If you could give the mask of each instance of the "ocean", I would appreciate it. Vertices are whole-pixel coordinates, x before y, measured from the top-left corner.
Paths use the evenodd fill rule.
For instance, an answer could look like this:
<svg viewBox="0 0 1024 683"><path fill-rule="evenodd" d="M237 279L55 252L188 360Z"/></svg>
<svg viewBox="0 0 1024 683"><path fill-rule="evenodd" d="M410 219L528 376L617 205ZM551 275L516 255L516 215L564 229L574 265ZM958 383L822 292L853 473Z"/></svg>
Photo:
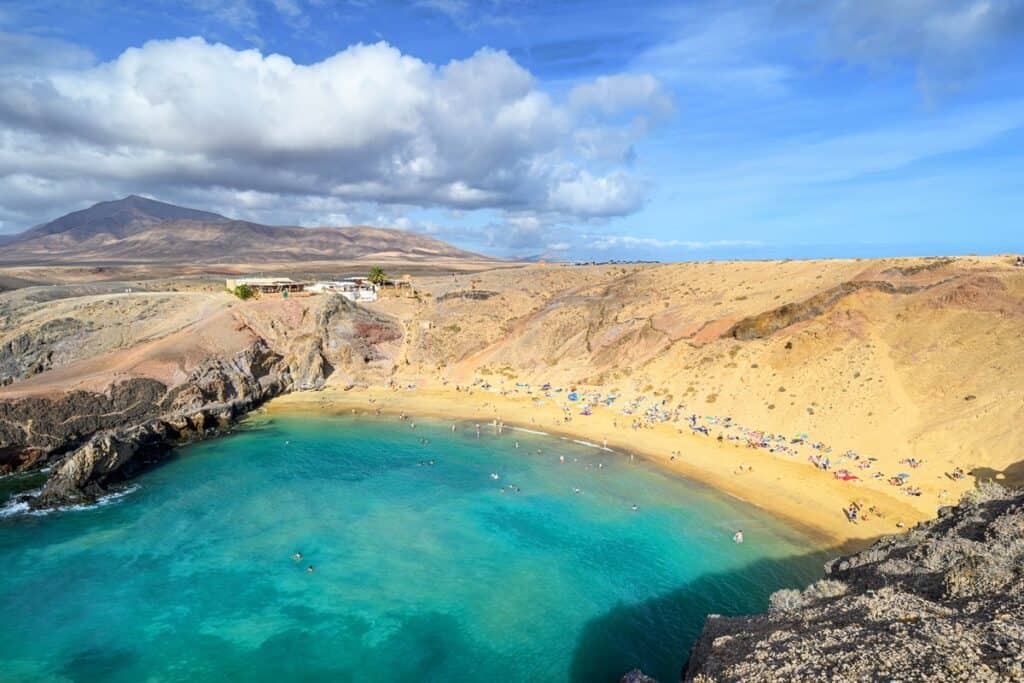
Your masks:
<svg viewBox="0 0 1024 683"><path fill-rule="evenodd" d="M252 416L231 435L179 449L169 460L141 475L126 493L101 505L37 515L8 510L0 520L0 680L9 681L532 681L612 682L636 666L665 683L675 681L708 613L739 614L763 611L773 590L805 585L821 575L825 553L809 539L756 508L680 478L644 461L551 436L484 426L479 437L472 425L430 420L403 422L396 418L277 414ZM745 543L731 541L736 529L744 530Z"/></svg>

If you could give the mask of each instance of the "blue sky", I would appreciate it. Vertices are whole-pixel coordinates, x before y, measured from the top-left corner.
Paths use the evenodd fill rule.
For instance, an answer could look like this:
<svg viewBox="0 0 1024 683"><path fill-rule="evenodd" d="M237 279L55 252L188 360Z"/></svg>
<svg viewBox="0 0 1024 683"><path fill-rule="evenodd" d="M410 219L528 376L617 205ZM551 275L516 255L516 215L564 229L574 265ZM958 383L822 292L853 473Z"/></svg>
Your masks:
<svg viewBox="0 0 1024 683"><path fill-rule="evenodd" d="M468 1L197 0L137 3L17 1L0 4L0 232L14 232L100 200L136 193L263 222L310 225L362 223L418 230L487 253L572 259L682 259L988 253L1024 250L1024 0L855 0L659 3Z"/></svg>

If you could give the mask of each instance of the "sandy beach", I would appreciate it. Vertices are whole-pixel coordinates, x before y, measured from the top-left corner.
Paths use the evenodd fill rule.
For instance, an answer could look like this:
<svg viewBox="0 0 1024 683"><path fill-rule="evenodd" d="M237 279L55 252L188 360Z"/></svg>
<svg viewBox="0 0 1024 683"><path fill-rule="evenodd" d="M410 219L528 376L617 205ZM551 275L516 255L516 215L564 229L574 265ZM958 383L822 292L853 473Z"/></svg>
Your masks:
<svg viewBox="0 0 1024 683"><path fill-rule="evenodd" d="M967 481L948 481L948 500L939 501L935 495L905 496L881 480L839 481L831 471L820 470L801 458L750 448L743 444L691 432L686 424L666 422L633 430L630 418L611 408L598 407L589 415L579 415L579 404L567 423L563 407L568 401L527 395L503 395L478 389L471 393L444 387L395 390L375 388L292 393L267 404L269 414L306 411L366 414L406 414L414 421L416 416L479 422L482 428L493 429L496 420L505 425L509 439L514 437L514 427L535 430L607 447L625 457L643 457L682 475L757 506L803 531L826 547L858 548L885 534L900 532L899 522L907 527L934 516L935 507L955 502L970 485ZM856 500L863 510L877 510L855 524L847 520L842 508ZM879 463L894 472L898 464Z"/></svg>

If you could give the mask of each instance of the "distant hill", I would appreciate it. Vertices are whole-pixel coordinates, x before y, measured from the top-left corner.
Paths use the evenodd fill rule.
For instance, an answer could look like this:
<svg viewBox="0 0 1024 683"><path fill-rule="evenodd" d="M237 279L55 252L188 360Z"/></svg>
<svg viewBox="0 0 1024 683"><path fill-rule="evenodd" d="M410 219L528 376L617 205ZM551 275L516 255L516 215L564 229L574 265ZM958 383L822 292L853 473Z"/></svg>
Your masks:
<svg viewBox="0 0 1024 683"><path fill-rule="evenodd" d="M143 263L248 263L345 260L491 260L486 257L420 234L401 230L365 227L325 227L267 226L132 195L119 200L102 202L83 210L74 212L7 238L0 253L0 264Z"/></svg>

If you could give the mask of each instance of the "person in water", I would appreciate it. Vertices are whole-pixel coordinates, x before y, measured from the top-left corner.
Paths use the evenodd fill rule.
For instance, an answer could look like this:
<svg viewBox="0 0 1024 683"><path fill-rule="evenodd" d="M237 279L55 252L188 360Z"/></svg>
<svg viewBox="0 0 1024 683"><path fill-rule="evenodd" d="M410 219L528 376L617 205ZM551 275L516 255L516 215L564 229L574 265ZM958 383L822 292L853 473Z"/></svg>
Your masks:
<svg viewBox="0 0 1024 683"><path fill-rule="evenodd" d="M733 541L738 544L743 543L744 539L742 530L737 530L733 537Z"/></svg>
<svg viewBox="0 0 1024 683"><path fill-rule="evenodd" d="M310 574L314 572L314 568L312 565L308 565L306 571Z"/></svg>
<svg viewBox="0 0 1024 683"><path fill-rule="evenodd" d="M302 557L302 556L301 552L297 551L296 551L292 557L293 561L301 561Z"/></svg>

